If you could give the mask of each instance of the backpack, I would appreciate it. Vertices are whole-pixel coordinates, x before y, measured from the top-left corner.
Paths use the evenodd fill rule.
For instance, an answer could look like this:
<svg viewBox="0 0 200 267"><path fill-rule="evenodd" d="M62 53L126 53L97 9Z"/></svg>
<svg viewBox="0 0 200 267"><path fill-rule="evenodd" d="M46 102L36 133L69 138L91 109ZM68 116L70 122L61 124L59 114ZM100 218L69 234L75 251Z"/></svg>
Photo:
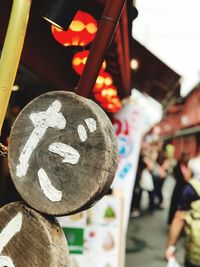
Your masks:
<svg viewBox="0 0 200 267"><path fill-rule="evenodd" d="M185 220L185 225L184 229L186 234L185 242L186 254L186 259L191 263L195 265L200 266L200 199L199 200L193 201L191 204L191 210L186 213ZM194 189L200 198L200 181L193 179L188 183L194 188Z"/></svg>

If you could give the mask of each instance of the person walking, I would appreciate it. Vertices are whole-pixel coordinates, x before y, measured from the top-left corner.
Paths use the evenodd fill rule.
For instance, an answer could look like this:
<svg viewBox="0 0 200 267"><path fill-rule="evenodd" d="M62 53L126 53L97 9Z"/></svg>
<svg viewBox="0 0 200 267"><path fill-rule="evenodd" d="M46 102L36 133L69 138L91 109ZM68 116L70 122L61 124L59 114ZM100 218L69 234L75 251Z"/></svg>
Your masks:
<svg viewBox="0 0 200 267"><path fill-rule="evenodd" d="M165 253L165 257L168 261L171 257L175 257L176 244L180 236L183 229L185 230L185 267L200 267L200 180L192 178L189 182L184 188L180 203L179 208L176 212L173 220L169 230L168 243L167 248Z"/></svg>
<svg viewBox="0 0 200 267"><path fill-rule="evenodd" d="M183 190L187 182L190 180L191 176L191 170L188 168L189 154L184 152L181 156L174 168L173 171L173 176L176 182L172 195L171 200L168 219L168 224L170 225L178 208Z"/></svg>
<svg viewBox="0 0 200 267"><path fill-rule="evenodd" d="M141 154L140 156L136 177L136 182L132 199L131 210L130 216L133 217L138 217L140 214L140 205L142 196L142 192L145 191L148 193L149 199L148 212L152 215L155 209L154 196L154 185L152 176L150 171L151 167L148 163L148 159L147 161L146 157Z"/></svg>

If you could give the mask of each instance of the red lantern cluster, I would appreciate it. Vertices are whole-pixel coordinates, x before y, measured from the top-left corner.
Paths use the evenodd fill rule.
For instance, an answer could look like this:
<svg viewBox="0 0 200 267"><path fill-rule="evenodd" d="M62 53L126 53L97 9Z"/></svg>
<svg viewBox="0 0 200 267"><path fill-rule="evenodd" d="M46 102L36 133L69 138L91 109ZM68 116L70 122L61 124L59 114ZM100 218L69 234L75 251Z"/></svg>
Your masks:
<svg viewBox="0 0 200 267"><path fill-rule="evenodd" d="M52 25L51 30L52 28L52 33L54 37L58 42L64 46L85 46L92 42L95 37L98 28L96 20L89 14L82 11L78 11L69 27L69 29L65 31ZM101 68L93 90L95 98L104 109L109 112L117 112L122 106L121 100L117 95L117 88L113 84L113 80L111 75L105 71L106 65L105 60ZM75 54L72 60L72 66L74 70L77 74L82 75L83 70L85 66L88 57L89 51L85 50Z"/></svg>
<svg viewBox="0 0 200 267"><path fill-rule="evenodd" d="M109 112L113 112L113 113L118 111L121 109L122 105L120 98L117 95L117 88L113 85L113 81L112 77L109 73L105 72L101 73L100 73L97 79L93 92L94 92L94 96L95 98L105 110Z"/></svg>
<svg viewBox="0 0 200 267"><path fill-rule="evenodd" d="M115 113L116 112L120 110L122 106L122 103L119 97L117 96L113 97L109 100L110 101L102 102L101 105L102 107L109 112Z"/></svg>
<svg viewBox="0 0 200 267"><path fill-rule="evenodd" d="M103 72L105 71L101 72L100 72L98 77L97 78L94 89L94 92L97 93L102 91L102 89L113 84L113 80L111 75L107 72Z"/></svg>
<svg viewBox="0 0 200 267"><path fill-rule="evenodd" d="M82 75L83 70L85 66L88 56L90 51L88 50L83 50L85 51L77 52L73 57L72 62L72 66L74 70L77 74ZM104 61L100 71L101 74L105 69L106 67L106 62Z"/></svg>
<svg viewBox="0 0 200 267"><path fill-rule="evenodd" d="M117 96L117 88L113 85L109 85L111 86L106 86L102 88L102 89L97 92L94 91L94 95L96 100L101 103L102 102L110 100L111 98Z"/></svg>
<svg viewBox="0 0 200 267"><path fill-rule="evenodd" d="M58 42L64 46L85 46L92 42L95 37L98 27L97 22L91 15L87 13L82 11L78 11L75 16L69 27L66 31L52 25L51 27L53 36Z"/></svg>
<svg viewBox="0 0 200 267"><path fill-rule="evenodd" d="M106 64L105 60L101 68L98 76L93 90L94 96L95 98L106 111L111 112L117 112L122 106L122 105L121 101L117 95L117 89L113 84L113 80L111 75L107 72L105 72ZM74 70L77 74L82 75L83 70L85 66L89 54L89 50L85 50L75 54L72 60L72 66Z"/></svg>
<svg viewBox="0 0 200 267"><path fill-rule="evenodd" d="M106 64L105 60L101 68L98 76L93 90L94 96L95 98L106 111L111 112L117 112L122 106L122 105L121 101L117 95L117 89L113 84L113 80L111 75L107 72L105 72ZM86 51L82 51L75 54L72 60L72 66L73 68L77 74L82 75L83 70L87 60L89 54L89 50L84 50Z"/></svg>

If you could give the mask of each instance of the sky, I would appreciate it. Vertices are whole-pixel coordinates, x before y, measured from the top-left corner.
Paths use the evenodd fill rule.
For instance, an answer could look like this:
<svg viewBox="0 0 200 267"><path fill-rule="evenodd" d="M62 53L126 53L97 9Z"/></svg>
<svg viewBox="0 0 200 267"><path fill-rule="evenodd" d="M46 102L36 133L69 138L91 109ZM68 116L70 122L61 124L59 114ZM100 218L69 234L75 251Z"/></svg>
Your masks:
<svg viewBox="0 0 200 267"><path fill-rule="evenodd" d="M136 6L139 12L139 15L133 23L133 37L137 40L177 73L182 76L181 83L181 95L186 96L200 80L200 29L199 24L200 0L136 0Z"/></svg>

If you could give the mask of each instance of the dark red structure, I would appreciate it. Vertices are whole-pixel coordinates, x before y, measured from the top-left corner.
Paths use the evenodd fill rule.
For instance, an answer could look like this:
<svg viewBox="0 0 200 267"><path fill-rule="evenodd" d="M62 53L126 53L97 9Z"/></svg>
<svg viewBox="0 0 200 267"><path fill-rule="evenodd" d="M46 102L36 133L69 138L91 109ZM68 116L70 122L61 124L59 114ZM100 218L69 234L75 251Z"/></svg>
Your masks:
<svg viewBox="0 0 200 267"><path fill-rule="evenodd" d="M144 47L131 37L132 27L132 22L134 18L134 9L132 0L127 0L113 39L105 53L105 57L107 64L106 71L112 75L114 83L118 90L118 94L121 99L131 94L131 90L134 86L141 91L150 95L158 101L165 103L175 95L179 95L179 75L169 68L153 55ZM74 91L79 81L80 77L74 71L71 66L72 59L75 53L82 50L79 48L65 47L61 45L52 37L51 28L49 24L40 17L39 12L41 5L41 1L37 0L33 0L32 4L29 24L24 47L21 59L21 63L16 80L16 83L25 90L20 93L22 97L27 99L24 103L36 96L46 91L58 89L65 90ZM112 0L85 0L81 10L92 15L99 23L103 14L106 4L107 6L107 12L113 4ZM0 47L2 47L4 40L9 18L12 5L12 0L0 1L0 21L1 25L0 36ZM140 68L136 71L130 69L130 59L136 58L140 63ZM106 42L105 32L103 32L99 38ZM89 44L86 48L91 48Z"/></svg>
<svg viewBox="0 0 200 267"><path fill-rule="evenodd" d="M200 85L194 88L188 96L184 99L182 99L182 102L171 107L167 112L163 119L159 124L154 127L159 133L160 137L164 140L172 143L175 147L176 155L175 153L176 158L179 158L183 152L187 152L193 156L198 152L200 145Z"/></svg>

